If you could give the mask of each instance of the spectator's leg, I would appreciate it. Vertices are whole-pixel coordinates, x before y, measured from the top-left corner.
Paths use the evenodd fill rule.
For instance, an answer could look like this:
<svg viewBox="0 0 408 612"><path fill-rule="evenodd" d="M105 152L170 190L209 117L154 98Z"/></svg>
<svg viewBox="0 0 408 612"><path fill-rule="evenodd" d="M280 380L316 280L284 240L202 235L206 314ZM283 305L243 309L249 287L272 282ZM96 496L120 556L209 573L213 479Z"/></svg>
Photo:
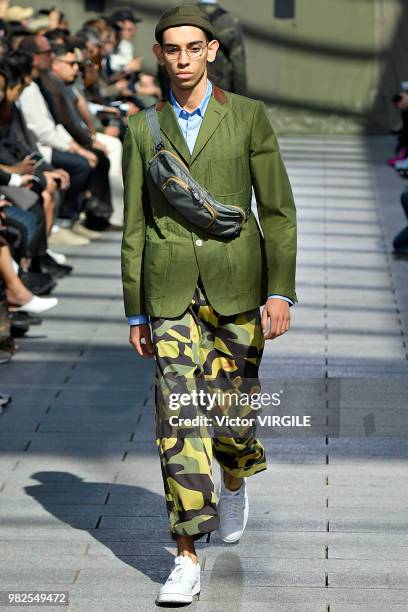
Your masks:
<svg viewBox="0 0 408 612"><path fill-rule="evenodd" d="M118 176L122 179L122 144L119 138L115 138L115 137L104 134L97 132L96 137L97 141L103 145L107 149L110 166L109 176L111 177Z"/></svg>
<svg viewBox="0 0 408 612"><path fill-rule="evenodd" d="M81 196L85 189L87 188L91 172L91 168L85 158L81 156L67 152L63 152L53 149L52 159L52 163L55 167L65 169L70 175L70 186L62 200L58 214L60 218L75 220L78 216L81 204Z"/></svg>
<svg viewBox="0 0 408 612"><path fill-rule="evenodd" d="M7 299L9 303L16 304L22 304L32 300L32 293L25 286L19 277L15 272L13 267L11 254L8 246L2 245L0 252L0 275L2 278L6 287L7 293Z"/></svg>
<svg viewBox="0 0 408 612"><path fill-rule="evenodd" d="M404 210L405 214L408 220L408 188L406 188L401 194L401 203Z"/></svg>
<svg viewBox="0 0 408 612"><path fill-rule="evenodd" d="M92 169L88 187L92 193L92 195L96 197L107 205L111 207L111 192L109 180L110 162L107 156L100 149L91 149L94 154L98 157L98 163L96 167Z"/></svg>
<svg viewBox="0 0 408 612"><path fill-rule="evenodd" d="M110 165L110 171L109 175L112 197L113 212L110 218L110 222L112 225L121 226L123 225L123 189L122 166L122 149L123 149L121 141L117 138L103 134L97 133L97 140L107 148Z"/></svg>
<svg viewBox="0 0 408 612"><path fill-rule="evenodd" d="M54 220L54 213L55 209L54 200L53 194L52 194L47 191L43 191L42 193L44 214L45 218L46 232L47 237L51 230Z"/></svg>
<svg viewBox="0 0 408 612"><path fill-rule="evenodd" d="M402 124L402 129L398 137L398 141L397 152L401 150L401 149L408 148L408 111L403 111L401 112Z"/></svg>

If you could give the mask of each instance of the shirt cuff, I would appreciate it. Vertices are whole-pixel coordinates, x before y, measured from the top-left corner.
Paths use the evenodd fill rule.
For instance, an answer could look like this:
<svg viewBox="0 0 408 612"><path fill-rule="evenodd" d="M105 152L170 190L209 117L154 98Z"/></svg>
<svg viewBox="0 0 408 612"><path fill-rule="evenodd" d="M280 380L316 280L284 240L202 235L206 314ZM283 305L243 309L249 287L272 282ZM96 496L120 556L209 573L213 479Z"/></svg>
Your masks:
<svg viewBox="0 0 408 612"><path fill-rule="evenodd" d="M13 187L20 187L22 183L22 179L20 175L15 173L12 173L11 176L8 186Z"/></svg>
<svg viewBox="0 0 408 612"><path fill-rule="evenodd" d="M272 294L268 296L268 299L274 298L278 298L288 302L292 307L294 304L294 302L289 298L288 297L276 294Z"/></svg>
<svg viewBox="0 0 408 612"><path fill-rule="evenodd" d="M149 322L149 317L145 315L134 315L128 317L128 325L132 326L133 325L148 324Z"/></svg>

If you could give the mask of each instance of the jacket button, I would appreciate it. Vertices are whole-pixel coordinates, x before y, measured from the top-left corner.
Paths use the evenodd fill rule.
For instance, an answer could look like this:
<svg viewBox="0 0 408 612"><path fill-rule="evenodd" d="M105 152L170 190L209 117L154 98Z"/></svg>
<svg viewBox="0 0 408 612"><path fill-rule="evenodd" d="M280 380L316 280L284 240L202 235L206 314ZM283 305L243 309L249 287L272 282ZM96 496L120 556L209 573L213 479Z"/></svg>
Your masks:
<svg viewBox="0 0 408 612"><path fill-rule="evenodd" d="M203 241L201 239L197 239L195 242L197 246L201 246L203 245Z"/></svg>

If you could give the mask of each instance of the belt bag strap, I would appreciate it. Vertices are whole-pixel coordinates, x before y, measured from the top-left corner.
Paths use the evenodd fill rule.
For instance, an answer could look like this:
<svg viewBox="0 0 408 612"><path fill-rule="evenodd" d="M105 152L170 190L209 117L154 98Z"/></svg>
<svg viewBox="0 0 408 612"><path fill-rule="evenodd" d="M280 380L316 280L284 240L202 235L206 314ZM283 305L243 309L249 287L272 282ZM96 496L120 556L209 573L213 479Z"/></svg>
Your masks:
<svg viewBox="0 0 408 612"><path fill-rule="evenodd" d="M220 202L207 190L203 187L191 176L188 168L175 152L164 149L165 148L155 106L150 106L144 112L153 138L155 155L149 162L148 167L149 174L154 182L161 191L170 205L174 208L190 222L200 228L215 236L227 238L233 238L239 235L243 225L249 218L251 211L250 204L245 211L239 206L225 204Z"/></svg>
<svg viewBox="0 0 408 612"><path fill-rule="evenodd" d="M161 150L165 148L164 142L163 142L161 130L156 111L155 105L149 107L145 110L147 121L149 127L152 135L155 147L155 155Z"/></svg>

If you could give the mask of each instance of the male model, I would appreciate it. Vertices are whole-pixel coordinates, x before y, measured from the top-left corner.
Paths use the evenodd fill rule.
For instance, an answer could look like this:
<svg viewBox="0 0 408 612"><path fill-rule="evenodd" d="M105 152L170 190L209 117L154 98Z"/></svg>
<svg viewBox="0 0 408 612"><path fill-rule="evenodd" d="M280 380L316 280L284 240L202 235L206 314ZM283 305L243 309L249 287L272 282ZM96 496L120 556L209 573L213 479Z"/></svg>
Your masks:
<svg viewBox="0 0 408 612"><path fill-rule="evenodd" d="M205 426L174 425L171 416L191 417L206 414L208 409L192 401L175 412L170 400L175 394L192 393L203 386L213 391L234 388L239 392L256 387L265 339L275 338L289 330L289 305L295 301L296 215L291 189L273 130L267 117L263 103L221 90L207 80L207 62L214 62L219 44L214 38L213 26L197 5L185 5L165 11L156 26L153 50L160 64L166 66L171 84L169 98L155 105L165 148L179 156L188 168L191 176L220 202L247 210L250 204L253 186L257 200L261 232L252 212L236 238L218 238L190 221L168 202L165 194L153 183L147 165L156 152L144 110L131 118L124 144L125 218L122 248L122 268L125 308L130 326L130 342L141 357L154 357L156 364L156 409L157 443L160 456L171 536L177 541L178 555L168 580L160 589L157 602L189 603L200 590L200 570L193 542L216 529L224 542L235 542L243 535L248 515L247 477L266 469L264 449L251 428L242 435L210 437ZM221 491L217 502L212 479L212 454L221 466ZM220 413L226 410L221 400ZM264 304L262 318L258 309Z"/></svg>

